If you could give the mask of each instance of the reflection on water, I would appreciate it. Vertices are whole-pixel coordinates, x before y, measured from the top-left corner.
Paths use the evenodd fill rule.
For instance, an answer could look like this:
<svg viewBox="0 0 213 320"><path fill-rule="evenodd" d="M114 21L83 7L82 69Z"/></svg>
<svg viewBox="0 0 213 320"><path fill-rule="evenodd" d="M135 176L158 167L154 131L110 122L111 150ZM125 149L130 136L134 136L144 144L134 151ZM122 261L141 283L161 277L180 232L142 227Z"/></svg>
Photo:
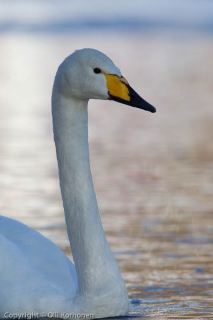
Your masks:
<svg viewBox="0 0 213 320"><path fill-rule="evenodd" d="M201 241L203 235L198 233L194 238L191 234L187 239L181 233L167 233L167 227L164 228L166 234L163 234L154 228L147 231L143 230L141 240L144 243L148 242L145 250L142 243L135 252L127 254L122 257L122 264L126 268L130 267L128 273L129 277L128 281L129 285L130 296L133 302L132 308L133 312L149 316L161 315L165 318L175 314L175 316L184 317L184 314L187 318L199 316L203 317L207 314L213 314L212 296L213 292L212 261L212 237L205 238L205 242ZM205 224L208 220L204 219L201 224ZM134 271L134 280L132 277L132 268ZM161 222L166 224L166 220ZM211 213L208 217L211 218ZM179 226L181 230L181 223Z"/></svg>
<svg viewBox="0 0 213 320"><path fill-rule="evenodd" d="M52 136L50 109L51 88L55 71L61 60L76 48L93 47L105 52L118 64L124 75L138 92L158 109L155 115L110 102L92 101L90 105L89 125L91 152L91 165L104 228L111 246L127 284L131 303L131 314L133 318L168 319L184 319L211 318L213 313L213 277L212 273L213 255L213 224L212 220L213 196L213 153L211 137L213 136L212 121L213 82L212 65L213 44L212 39L181 39L173 41L166 38L132 37L127 40L125 36L117 35L111 36L83 37L79 33L78 37L70 36L53 37L19 36L14 37L1 35L2 58L0 62L0 84L3 89L0 93L0 145L1 149L0 166L0 201L1 213L19 220L38 230L57 244L70 256L59 190L55 154Z"/></svg>

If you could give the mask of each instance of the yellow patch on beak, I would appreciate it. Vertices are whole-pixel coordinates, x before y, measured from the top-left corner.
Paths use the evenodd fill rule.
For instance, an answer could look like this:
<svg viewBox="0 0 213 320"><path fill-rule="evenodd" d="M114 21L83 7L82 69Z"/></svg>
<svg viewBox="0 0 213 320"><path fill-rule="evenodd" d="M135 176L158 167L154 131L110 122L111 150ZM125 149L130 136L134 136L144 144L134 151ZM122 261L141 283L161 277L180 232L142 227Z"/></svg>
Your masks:
<svg viewBox="0 0 213 320"><path fill-rule="evenodd" d="M130 97L128 88L127 88L126 84L128 84L127 80L123 77L119 77L115 75L105 74L104 74L106 78L109 95L128 101L130 101Z"/></svg>

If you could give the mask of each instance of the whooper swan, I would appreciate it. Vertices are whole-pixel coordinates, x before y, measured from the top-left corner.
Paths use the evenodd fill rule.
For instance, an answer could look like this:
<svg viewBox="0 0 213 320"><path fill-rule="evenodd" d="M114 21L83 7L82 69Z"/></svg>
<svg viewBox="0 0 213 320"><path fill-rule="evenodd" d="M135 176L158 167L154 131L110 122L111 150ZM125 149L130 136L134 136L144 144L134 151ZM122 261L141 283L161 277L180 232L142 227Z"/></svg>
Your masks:
<svg viewBox="0 0 213 320"><path fill-rule="evenodd" d="M68 235L75 265L68 259L56 245L36 231L17 221L0 216L0 317L4 318L16 314L31 313L37 317L68 317L72 314L91 314L93 318L100 318L127 315L129 306L126 287L116 262L113 256L103 230L98 209L90 168L88 138L88 115L87 108L89 99L109 99L155 113L155 108L140 97L130 86L119 70L107 56L95 49L82 49L75 52L66 58L59 67L54 82L52 97L52 109L54 137L59 171L60 184Z"/></svg>

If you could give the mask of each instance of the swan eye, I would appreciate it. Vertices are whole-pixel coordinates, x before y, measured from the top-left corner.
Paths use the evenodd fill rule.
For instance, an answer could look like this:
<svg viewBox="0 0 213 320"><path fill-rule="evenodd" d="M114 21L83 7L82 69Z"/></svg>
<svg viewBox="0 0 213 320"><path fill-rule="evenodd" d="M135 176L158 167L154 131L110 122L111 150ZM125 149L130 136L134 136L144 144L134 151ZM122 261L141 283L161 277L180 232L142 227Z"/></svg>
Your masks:
<svg viewBox="0 0 213 320"><path fill-rule="evenodd" d="M94 73L98 74L101 73L101 69L99 68L94 68Z"/></svg>

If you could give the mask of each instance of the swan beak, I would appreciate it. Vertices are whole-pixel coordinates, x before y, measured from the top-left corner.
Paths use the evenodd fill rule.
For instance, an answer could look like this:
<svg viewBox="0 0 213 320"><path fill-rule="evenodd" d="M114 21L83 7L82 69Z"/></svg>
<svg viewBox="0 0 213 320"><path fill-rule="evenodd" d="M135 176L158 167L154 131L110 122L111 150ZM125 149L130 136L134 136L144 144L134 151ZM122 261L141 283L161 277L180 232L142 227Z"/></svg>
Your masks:
<svg viewBox="0 0 213 320"><path fill-rule="evenodd" d="M113 100L130 106L138 108L155 113L156 111L155 107L154 107L137 94L130 86L127 80L123 77L118 77L117 75L105 74L107 85L109 97L108 98L109 100Z"/></svg>

